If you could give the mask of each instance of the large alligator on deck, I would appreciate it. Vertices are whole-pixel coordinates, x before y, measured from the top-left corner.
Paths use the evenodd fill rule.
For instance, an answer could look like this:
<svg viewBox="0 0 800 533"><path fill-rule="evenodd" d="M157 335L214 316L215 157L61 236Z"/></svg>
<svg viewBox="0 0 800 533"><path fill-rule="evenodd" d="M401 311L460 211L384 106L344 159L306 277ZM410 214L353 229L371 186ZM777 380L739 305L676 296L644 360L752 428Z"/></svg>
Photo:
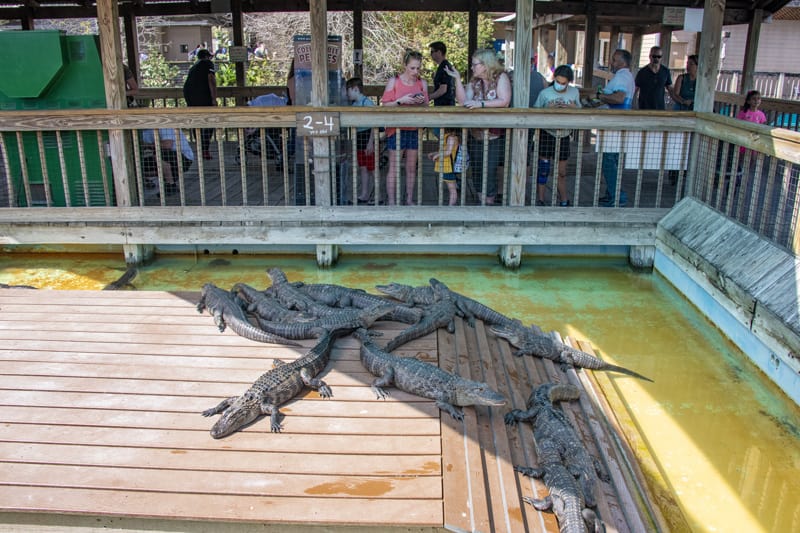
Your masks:
<svg viewBox="0 0 800 533"><path fill-rule="evenodd" d="M490 330L497 336L505 339L512 345L517 348L512 354L516 356L530 355L551 360L561 366L562 370L566 371L570 366L601 371L614 371L652 382L653 380L626 368L611 364L580 350L574 348L536 330L532 327L526 327L518 323L513 326L490 326Z"/></svg>
<svg viewBox="0 0 800 533"><path fill-rule="evenodd" d="M332 307L354 307L362 309L381 304L391 304L393 308L391 313L387 314L386 319L412 324L416 323L420 320L422 313L420 309L400 304L388 298L372 294L360 289L355 289L333 284L313 284L295 283L296 288L319 302Z"/></svg>
<svg viewBox="0 0 800 533"><path fill-rule="evenodd" d="M355 331L354 335L361 340L360 358L364 367L377 377L370 386L380 400L389 395L382 388L392 384L400 390L436 401L436 406L458 420L463 420L463 411L457 408L472 405L502 406L506 403L505 398L486 384L466 379L445 371L434 365L415 358L394 356L378 346L372 339L370 332L363 328Z"/></svg>
<svg viewBox="0 0 800 533"><path fill-rule="evenodd" d="M279 410L279 406L289 401L301 392L306 386L318 391L321 397L330 398L333 394L326 383L315 377L327 366L334 341L342 331L327 332L306 355L292 362L275 361L275 367L261 375L243 395L227 398L216 406L203 412L206 417L222 413L222 417L215 423L210 432L212 437L216 439L225 437L253 422L262 415L270 414L271 432L280 432L283 415Z"/></svg>
<svg viewBox="0 0 800 533"><path fill-rule="evenodd" d="M473 299L457 292L448 289L459 311L459 315L467 319L472 326L475 317L488 325L494 325L509 326L520 323L516 320L512 319ZM379 291L400 301L415 305L432 305L437 299L432 286L414 287L396 283L375 286Z"/></svg>
<svg viewBox="0 0 800 533"><path fill-rule="evenodd" d="M580 389L570 384L545 383L533 390L527 401L527 411L515 409L505 415L504 420L507 425L514 425L521 421L526 421L532 424L537 448L544 443L552 443L553 448L548 448L548 451L556 450L558 457L564 464L568 471L577 479L582 495L582 500L590 507L595 507L596 503L594 492L598 477L608 482L609 478L596 459L592 458L575 430L562 411L554 406L554 402L577 400L580 396ZM552 461L553 457L549 455L548 460Z"/></svg>
<svg viewBox="0 0 800 533"><path fill-rule="evenodd" d="M558 521L560 533L586 533L587 529L594 533L602 533L606 529L594 511L586 506L581 490L572 474L566 468L560 458L556 445L551 441L541 442L536 441L536 449L539 468L515 466L515 470L529 477L533 477L542 480L549 490L549 496L539 499L524 496L523 500L538 510L543 511L552 509L556 516Z"/></svg>
<svg viewBox="0 0 800 533"><path fill-rule="evenodd" d="M237 304L230 292L222 290L211 283L205 283L202 288L200 299L197 305L198 312L202 313L206 307L213 316L216 324L221 332L225 330L226 326L241 336L255 341L269 343L280 343L294 346L298 346L298 344L277 335L261 330L250 323L242 308Z"/></svg>
<svg viewBox="0 0 800 533"><path fill-rule="evenodd" d="M387 344L386 351L390 352L402 345L414 339L421 337L438 329L445 326L450 333L455 332L454 320L458 314L458 310L452 294L445 284L431 278L430 282L435 296L435 302L427 306L419 322L403 330Z"/></svg>
<svg viewBox="0 0 800 533"><path fill-rule="evenodd" d="M299 322L314 320L315 316L295 310L288 309L279 303L277 299L244 283L236 283L231 290L235 298L242 302L248 312L252 313L264 320L268 320L282 322Z"/></svg>
<svg viewBox="0 0 800 533"><path fill-rule="evenodd" d="M393 309L393 304L379 304L366 309L338 309L337 313L325 316L315 320L304 322L285 323L279 322L258 320L260 327L264 330L283 337L297 340L318 337L331 330L350 331L360 328L369 328L374 322L383 317Z"/></svg>

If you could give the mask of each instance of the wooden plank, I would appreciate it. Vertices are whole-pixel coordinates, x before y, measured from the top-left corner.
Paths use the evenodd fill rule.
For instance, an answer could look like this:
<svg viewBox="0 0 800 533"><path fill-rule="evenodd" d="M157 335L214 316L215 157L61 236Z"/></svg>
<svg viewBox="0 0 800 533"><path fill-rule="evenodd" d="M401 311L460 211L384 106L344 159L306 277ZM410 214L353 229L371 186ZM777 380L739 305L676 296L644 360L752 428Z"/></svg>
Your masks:
<svg viewBox="0 0 800 533"><path fill-rule="evenodd" d="M119 491L6 485L0 487L0 508L11 511L39 511L101 515L111 514L125 516L160 518L179 516L186 519L200 520L251 521L275 523L288 522L355 524L362 525L433 525L441 523L441 501L436 499L427 500L381 499L367 497L304 497L298 498L286 497L236 496L211 494L157 493L138 491ZM346 487L333 486L331 492L345 495Z"/></svg>
<svg viewBox="0 0 800 533"><path fill-rule="evenodd" d="M400 476L442 476L439 454L419 455L342 454L340 450L332 454L314 454L256 451L226 450L222 453L217 450L90 446L83 444L53 444L28 442L22 447L18 443L0 442L0 457L3 461L22 463L44 463L48 464L113 466L127 468L146 466L152 468L203 470L222 461L228 470L240 472L264 472L266 468L274 472L314 472L320 475Z"/></svg>
<svg viewBox="0 0 800 533"><path fill-rule="evenodd" d="M466 472L466 437L464 424L457 422L448 415L441 415L442 461L442 477L443 491L446 496L443 503L444 525L447 529L455 531L472 531L471 509L471 488ZM438 332L439 356L439 366L448 371L454 371L457 365L456 354L455 336L446 334L441 328Z"/></svg>
<svg viewBox="0 0 800 533"><path fill-rule="evenodd" d="M481 406L475 408L484 414L486 434L481 446L487 451L485 462L486 475L492 496L491 509L495 531L517 531L525 525L522 519L522 504L516 481L517 476L514 472L507 432L503 417L508 407L494 408ZM485 382L494 390L498 389L498 379L506 380L503 366L496 358L496 347L489 344L483 322L476 322L474 332L477 344L477 351L473 352L480 366L479 380Z"/></svg>
<svg viewBox="0 0 800 533"><path fill-rule="evenodd" d="M339 475L331 476L322 476L315 472L281 473L267 469L262 472L232 472L223 464L217 464L215 470L191 470L136 468L125 468L125 475L121 477L117 468L83 465L79 466L0 462L0 484L10 484L43 487L74 488L97 490L140 491L175 493L194 493L201 492L223 496L228 495L278 497L330 496L334 494L367 497L378 499L442 499L442 485L437 477L408 476L388 477Z"/></svg>

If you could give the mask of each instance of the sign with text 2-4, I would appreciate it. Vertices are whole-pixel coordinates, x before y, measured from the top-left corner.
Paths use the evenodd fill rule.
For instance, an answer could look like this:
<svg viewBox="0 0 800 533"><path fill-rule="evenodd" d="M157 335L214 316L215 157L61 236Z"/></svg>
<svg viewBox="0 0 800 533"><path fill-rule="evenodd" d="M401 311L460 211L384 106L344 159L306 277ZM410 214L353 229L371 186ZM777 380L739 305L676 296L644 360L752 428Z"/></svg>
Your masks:
<svg viewBox="0 0 800 533"><path fill-rule="evenodd" d="M340 134L340 120L339 113L335 112L331 112L318 111L318 112L296 113L297 136L334 136Z"/></svg>

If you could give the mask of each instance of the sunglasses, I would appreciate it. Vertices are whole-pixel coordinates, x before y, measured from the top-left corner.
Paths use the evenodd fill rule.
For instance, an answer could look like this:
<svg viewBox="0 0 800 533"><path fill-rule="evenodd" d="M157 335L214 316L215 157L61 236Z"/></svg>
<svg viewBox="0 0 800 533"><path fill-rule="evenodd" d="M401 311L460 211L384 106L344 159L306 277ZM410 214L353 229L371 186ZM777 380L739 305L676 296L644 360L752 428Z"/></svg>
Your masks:
<svg viewBox="0 0 800 533"><path fill-rule="evenodd" d="M653 55L649 57L652 57L650 58L656 59L660 59L663 57L660 55Z"/></svg>

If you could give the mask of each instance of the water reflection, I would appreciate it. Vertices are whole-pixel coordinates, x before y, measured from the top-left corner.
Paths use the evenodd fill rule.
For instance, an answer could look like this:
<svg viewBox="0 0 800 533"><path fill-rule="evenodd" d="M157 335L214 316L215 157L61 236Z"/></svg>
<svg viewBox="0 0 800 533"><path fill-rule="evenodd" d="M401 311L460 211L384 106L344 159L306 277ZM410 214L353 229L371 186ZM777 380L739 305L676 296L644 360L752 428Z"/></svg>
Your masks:
<svg viewBox="0 0 800 533"><path fill-rule="evenodd" d="M279 265L290 279L316 283L337 283L374 292L374 285L391 281L422 286L433 276L462 292L524 322L590 341L602 357L656 379L652 384L617 374L608 378L622 397L631 419L627 432L641 431L666 489L674 495L693 531L800 531L800 411L726 338L659 275L631 272L623 259L587 258L534 259L526 257L520 270L513 272L503 269L492 257L343 256L335 269L318 269L310 257L261 256L189 257L161 257L152 265L142 268L134 283L140 290L198 290L207 280L227 288L239 280L255 287L267 287L266 268ZM0 257L0 283L23 284L60 289L100 289L124 273L117 253L106 256L7 255Z"/></svg>

